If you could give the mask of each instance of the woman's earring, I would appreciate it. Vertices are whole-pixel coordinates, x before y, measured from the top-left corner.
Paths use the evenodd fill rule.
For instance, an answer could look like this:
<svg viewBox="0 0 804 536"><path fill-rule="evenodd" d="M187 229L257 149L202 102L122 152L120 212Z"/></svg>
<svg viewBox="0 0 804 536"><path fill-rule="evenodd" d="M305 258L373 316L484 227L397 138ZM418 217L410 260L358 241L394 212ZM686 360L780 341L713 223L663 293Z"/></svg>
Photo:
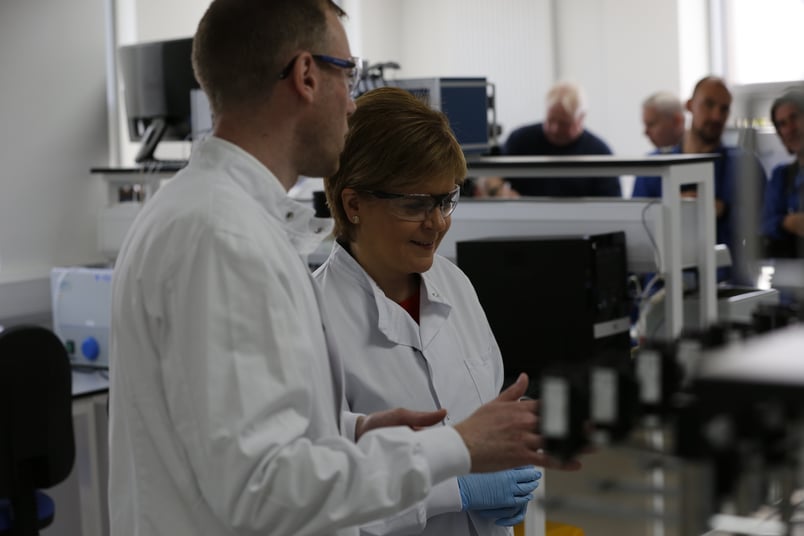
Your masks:
<svg viewBox="0 0 804 536"><path fill-rule="evenodd" d="M358 224L360 221L360 219L358 215L354 215L352 218L352 222L355 224Z"/></svg>

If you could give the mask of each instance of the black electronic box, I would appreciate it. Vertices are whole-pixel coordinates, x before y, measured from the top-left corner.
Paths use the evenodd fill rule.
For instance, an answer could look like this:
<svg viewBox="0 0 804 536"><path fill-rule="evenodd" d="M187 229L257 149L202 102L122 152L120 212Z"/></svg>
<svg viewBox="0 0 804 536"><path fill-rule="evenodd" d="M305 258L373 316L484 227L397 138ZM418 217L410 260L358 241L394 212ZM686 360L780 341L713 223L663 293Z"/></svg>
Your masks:
<svg viewBox="0 0 804 536"><path fill-rule="evenodd" d="M519 372L527 372L533 385L547 368L564 365L579 366L628 362L630 354L630 328L625 235L623 231L595 235L500 237L459 241L456 245L456 262L473 283L501 350L505 368L506 384L515 379Z"/></svg>

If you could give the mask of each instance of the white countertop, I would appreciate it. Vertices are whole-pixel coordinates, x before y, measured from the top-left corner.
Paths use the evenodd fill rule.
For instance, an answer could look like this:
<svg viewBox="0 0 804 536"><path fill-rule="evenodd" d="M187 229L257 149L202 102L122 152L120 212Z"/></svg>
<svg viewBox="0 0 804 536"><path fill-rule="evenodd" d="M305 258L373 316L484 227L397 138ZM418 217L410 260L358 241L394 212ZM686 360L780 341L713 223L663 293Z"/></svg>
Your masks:
<svg viewBox="0 0 804 536"><path fill-rule="evenodd" d="M72 392L74 398L108 391L109 383L108 374L108 370L102 369L92 371L86 370L79 370L73 369L72 374Z"/></svg>

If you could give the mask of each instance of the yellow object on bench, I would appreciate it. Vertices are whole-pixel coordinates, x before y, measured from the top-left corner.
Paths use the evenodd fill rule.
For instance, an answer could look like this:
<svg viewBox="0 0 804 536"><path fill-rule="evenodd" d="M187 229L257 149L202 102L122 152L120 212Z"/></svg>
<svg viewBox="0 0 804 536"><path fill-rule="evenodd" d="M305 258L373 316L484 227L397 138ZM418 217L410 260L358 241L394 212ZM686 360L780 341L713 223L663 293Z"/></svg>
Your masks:
<svg viewBox="0 0 804 536"><path fill-rule="evenodd" d="M546 522L546 536L584 536L583 530L578 527L572 525L547 521Z"/></svg>
<svg viewBox="0 0 804 536"><path fill-rule="evenodd" d="M583 530L578 527L566 524L547 521L546 523L545 536L584 536ZM514 536L525 536L524 522L514 526Z"/></svg>

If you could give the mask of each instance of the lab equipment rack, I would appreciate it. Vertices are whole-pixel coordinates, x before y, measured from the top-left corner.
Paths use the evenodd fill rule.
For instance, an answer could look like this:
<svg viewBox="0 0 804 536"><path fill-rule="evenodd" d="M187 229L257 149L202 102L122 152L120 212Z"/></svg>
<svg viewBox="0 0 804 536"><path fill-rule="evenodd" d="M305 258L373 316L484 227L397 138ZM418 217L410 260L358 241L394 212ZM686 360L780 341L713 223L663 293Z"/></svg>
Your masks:
<svg viewBox="0 0 804 536"><path fill-rule="evenodd" d="M664 303L668 340L681 336L683 325L682 245L682 213L681 185L696 184L698 201L696 205L697 234L683 238L695 241L696 265L699 275L700 303L699 317L702 328L717 322L714 193L714 154L684 154L629 157L601 155L566 157L506 156L489 156L471 157L467 159L468 177L485 177L492 176L529 178L535 180L567 177L656 176L661 178L662 190L661 206L664 223L660 228L661 236L656 241L660 265L656 269L666 275L664 283L667 298ZM623 202L618 198L594 198L600 202Z"/></svg>

